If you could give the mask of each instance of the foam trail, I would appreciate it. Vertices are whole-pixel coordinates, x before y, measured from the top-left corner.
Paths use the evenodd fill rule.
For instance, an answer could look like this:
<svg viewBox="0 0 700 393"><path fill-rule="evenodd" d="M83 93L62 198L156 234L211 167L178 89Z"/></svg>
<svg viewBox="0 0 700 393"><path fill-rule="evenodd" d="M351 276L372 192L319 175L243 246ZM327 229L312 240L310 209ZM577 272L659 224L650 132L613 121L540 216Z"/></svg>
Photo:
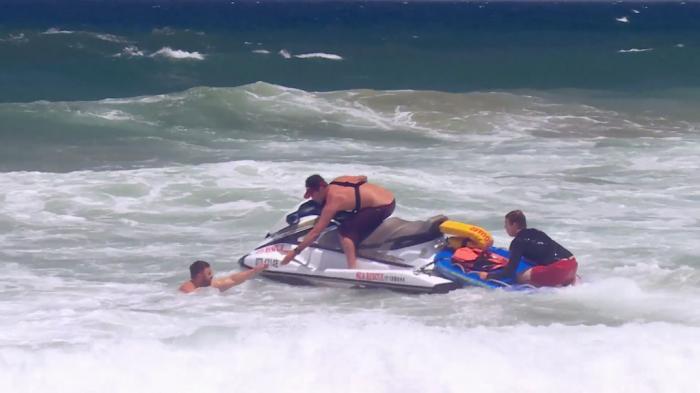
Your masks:
<svg viewBox="0 0 700 393"><path fill-rule="evenodd" d="M48 29L42 33L41 34L49 35L60 34L71 34L75 33L74 31L66 30L61 30L57 28L53 27Z"/></svg>
<svg viewBox="0 0 700 393"><path fill-rule="evenodd" d="M26 37L24 33L21 33L13 34L12 33L7 36L7 38L0 38L0 42L8 42L21 43L25 43L29 41Z"/></svg>
<svg viewBox="0 0 700 393"><path fill-rule="evenodd" d="M653 48L632 48L630 49L622 49L618 50L618 53L636 53L653 51Z"/></svg>
<svg viewBox="0 0 700 393"><path fill-rule="evenodd" d="M115 121L124 121L135 120L132 116L122 111L118 110L110 110L102 113L90 113L90 115L98 117L106 120Z"/></svg>
<svg viewBox="0 0 700 393"><path fill-rule="evenodd" d="M105 41L117 43L125 43L129 41L126 38L112 34L100 33L86 33L88 34L95 37L96 38Z"/></svg>
<svg viewBox="0 0 700 393"><path fill-rule="evenodd" d="M322 53L306 53L308 54L304 54L294 55L294 57L304 59L318 58L330 60L337 60L335 61L343 60L343 57L340 56L336 54Z"/></svg>
<svg viewBox="0 0 700 393"><path fill-rule="evenodd" d="M123 47L123 51L112 56L116 57L120 57L124 56L129 57L142 57L146 54L136 46L131 45L124 48Z"/></svg>
<svg viewBox="0 0 700 393"><path fill-rule="evenodd" d="M205 56L196 51L192 52L181 50L173 49L169 47L164 47L150 55L150 57L155 57L159 56L177 60L204 60Z"/></svg>
<svg viewBox="0 0 700 393"><path fill-rule="evenodd" d="M285 49L282 49L277 53L281 56L286 59L290 59L291 57L291 55L289 51Z"/></svg>

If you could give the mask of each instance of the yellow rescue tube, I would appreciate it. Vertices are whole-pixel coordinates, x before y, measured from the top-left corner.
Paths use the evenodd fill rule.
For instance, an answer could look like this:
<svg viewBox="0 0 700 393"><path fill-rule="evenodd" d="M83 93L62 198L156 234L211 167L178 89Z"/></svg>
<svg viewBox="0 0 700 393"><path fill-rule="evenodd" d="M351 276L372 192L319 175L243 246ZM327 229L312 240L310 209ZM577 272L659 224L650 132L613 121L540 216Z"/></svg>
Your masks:
<svg viewBox="0 0 700 393"><path fill-rule="evenodd" d="M458 239L468 240L470 246L485 249L491 247L493 244L493 237L488 231L480 227L473 225L455 221L447 220L440 225L440 230L443 234L454 237ZM453 241L449 244L464 243L459 240Z"/></svg>

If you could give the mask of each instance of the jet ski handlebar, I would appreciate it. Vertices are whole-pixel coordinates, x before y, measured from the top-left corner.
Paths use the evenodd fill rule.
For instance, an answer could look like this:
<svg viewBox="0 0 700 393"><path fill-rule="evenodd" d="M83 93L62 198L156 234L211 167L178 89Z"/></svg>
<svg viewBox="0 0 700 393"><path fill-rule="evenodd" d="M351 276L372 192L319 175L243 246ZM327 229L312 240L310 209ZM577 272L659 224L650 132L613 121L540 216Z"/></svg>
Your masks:
<svg viewBox="0 0 700 393"><path fill-rule="evenodd" d="M323 206L312 200L309 200L298 207L297 211L291 213L286 216L286 221L289 226L298 224L301 218L314 215L316 216L320 216ZM343 211L336 213L333 219L337 221L341 222L349 217L351 213Z"/></svg>

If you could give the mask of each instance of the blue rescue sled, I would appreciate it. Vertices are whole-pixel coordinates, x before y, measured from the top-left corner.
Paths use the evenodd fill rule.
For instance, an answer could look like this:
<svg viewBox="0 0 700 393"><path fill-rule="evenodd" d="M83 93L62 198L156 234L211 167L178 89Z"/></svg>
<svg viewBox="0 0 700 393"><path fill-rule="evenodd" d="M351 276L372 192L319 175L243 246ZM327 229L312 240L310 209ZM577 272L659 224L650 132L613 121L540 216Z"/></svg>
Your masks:
<svg viewBox="0 0 700 393"><path fill-rule="evenodd" d="M513 278L501 280L482 280L475 271L465 272L461 266L452 262L452 258L454 251L450 249L446 249L436 254L435 259L435 270L442 276L463 286L474 286L486 288L502 288L508 290L525 290L535 288L528 284L517 284ZM516 270L516 275L532 267L533 266L529 264L523 259L521 259ZM492 247L488 250L495 254L508 258L509 254L507 250L499 248Z"/></svg>

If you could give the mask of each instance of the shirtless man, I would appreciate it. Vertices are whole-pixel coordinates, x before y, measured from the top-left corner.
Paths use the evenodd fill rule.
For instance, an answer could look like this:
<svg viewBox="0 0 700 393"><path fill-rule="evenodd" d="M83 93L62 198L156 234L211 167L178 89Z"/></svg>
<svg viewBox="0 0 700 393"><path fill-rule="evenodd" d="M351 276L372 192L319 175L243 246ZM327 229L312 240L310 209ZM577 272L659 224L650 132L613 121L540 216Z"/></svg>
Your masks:
<svg viewBox="0 0 700 393"><path fill-rule="evenodd" d="M233 273L225 277L221 278L213 279L213 273L209 263L200 260L193 263L189 267L191 279L180 286L179 290L184 293L190 293L201 287L213 287L218 289L222 292L247 280L253 277L263 270L267 268L267 264L261 264L257 265L252 269L246 271Z"/></svg>
<svg viewBox="0 0 700 393"><path fill-rule="evenodd" d="M311 198L316 202L323 206L320 216L313 228L295 249L289 251L281 262L283 265L288 263L305 248L314 242L338 212L347 210L353 214L342 222L339 229L341 245L346 255L348 267L352 269L356 269L356 246L394 212L395 204L394 196L391 192L377 185L367 183L367 176L342 176L335 179L329 184L318 174L307 177L305 185L306 189L305 198Z"/></svg>

